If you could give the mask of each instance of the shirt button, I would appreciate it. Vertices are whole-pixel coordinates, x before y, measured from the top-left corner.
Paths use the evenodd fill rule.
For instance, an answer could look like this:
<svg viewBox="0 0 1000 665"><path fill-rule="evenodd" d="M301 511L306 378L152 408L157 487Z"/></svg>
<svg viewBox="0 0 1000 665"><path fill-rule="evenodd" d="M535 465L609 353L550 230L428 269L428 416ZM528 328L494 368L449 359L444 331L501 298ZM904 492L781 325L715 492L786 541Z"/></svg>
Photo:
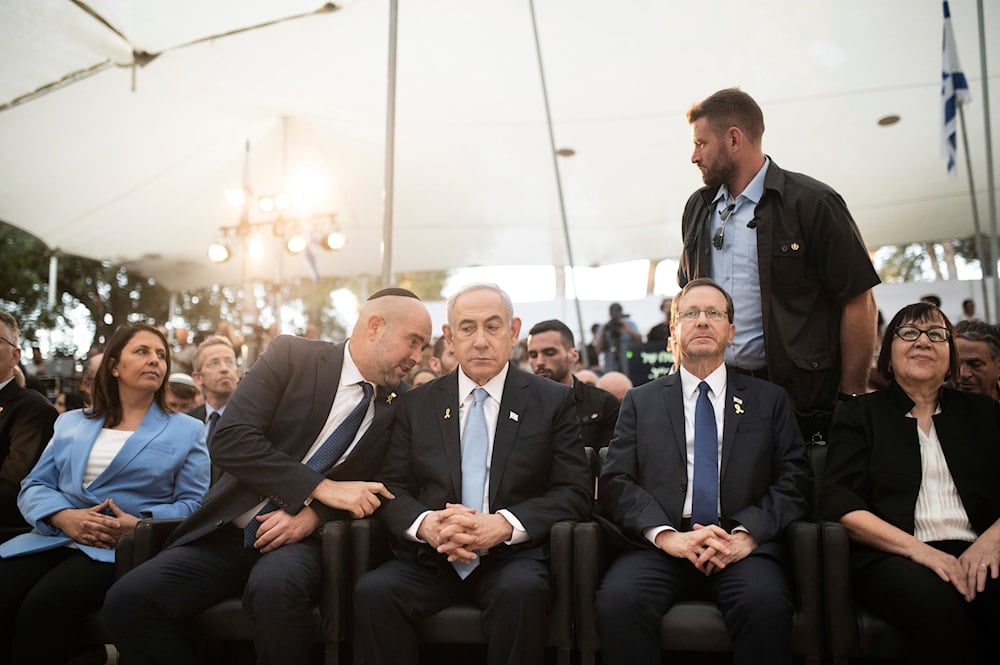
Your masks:
<svg viewBox="0 0 1000 665"><path fill-rule="evenodd" d="M780 249L781 249L781 252L786 253L787 253L789 248L788 245L782 245Z"/></svg>
<svg viewBox="0 0 1000 665"><path fill-rule="evenodd" d="M679 489L681 493L686 493L687 488L685 487L687 486L682 484Z"/></svg>

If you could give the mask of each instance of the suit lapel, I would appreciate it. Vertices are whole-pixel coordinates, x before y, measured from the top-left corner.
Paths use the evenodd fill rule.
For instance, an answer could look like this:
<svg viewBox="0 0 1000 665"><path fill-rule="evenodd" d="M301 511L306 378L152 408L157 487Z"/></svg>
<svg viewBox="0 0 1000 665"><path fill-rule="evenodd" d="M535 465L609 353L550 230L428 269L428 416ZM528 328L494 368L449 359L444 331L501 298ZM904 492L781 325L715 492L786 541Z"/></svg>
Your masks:
<svg viewBox="0 0 1000 665"><path fill-rule="evenodd" d="M742 420L741 415L745 408L745 401L747 397L746 385L741 375L735 372L727 371L727 387L725 400L723 405L724 415L722 456L720 472L720 477L725 475L731 456L733 444L738 430Z"/></svg>
<svg viewBox="0 0 1000 665"><path fill-rule="evenodd" d="M433 416L437 419L440 430L440 439L442 443L453 488L453 494L461 503L461 439L459 411L460 405L458 391L458 375L456 371L438 381L435 387L434 410Z"/></svg>
<svg viewBox="0 0 1000 665"><path fill-rule="evenodd" d="M306 451L323 428L330 414L340 380L344 356L346 348L345 344L329 345L325 352L318 356L315 368L316 373L314 399L308 418L306 431L312 438L306 445Z"/></svg>
<svg viewBox="0 0 1000 665"><path fill-rule="evenodd" d="M516 440L521 418L525 417L529 393L529 384L525 375L512 365L509 365L507 377L505 382L503 396L500 406L494 438L492 457L490 465L489 502L491 506L496 505L496 498L511 451Z"/></svg>
<svg viewBox="0 0 1000 665"><path fill-rule="evenodd" d="M685 423L683 394L680 373L670 375L670 380L665 382L663 395L665 403L665 412L674 446L682 462L687 464L687 447L684 427Z"/></svg>
<svg viewBox="0 0 1000 665"><path fill-rule="evenodd" d="M151 440L160 434L166 427L169 422L169 417L154 403L148 410L138 429L127 439L122 447L102 473L97 476L89 488L92 491L106 484L125 468L137 454L141 452Z"/></svg>

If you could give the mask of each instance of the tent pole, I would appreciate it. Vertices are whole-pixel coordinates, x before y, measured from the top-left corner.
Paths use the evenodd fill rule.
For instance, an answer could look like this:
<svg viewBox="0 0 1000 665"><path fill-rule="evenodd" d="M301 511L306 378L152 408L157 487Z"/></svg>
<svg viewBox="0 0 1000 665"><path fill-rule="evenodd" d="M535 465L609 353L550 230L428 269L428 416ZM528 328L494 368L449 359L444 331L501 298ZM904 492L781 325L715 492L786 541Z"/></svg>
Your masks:
<svg viewBox="0 0 1000 665"><path fill-rule="evenodd" d="M998 240L997 213L993 164L990 105L989 96L989 79L987 69L985 26L983 6L983 0L978 0L977 4L978 12L979 49L983 94L983 99L987 179L987 188L990 218L991 246L991 261L994 302L994 312L1000 318L1000 287L998 289L997 260L1000 256L1000 244Z"/></svg>
<svg viewBox="0 0 1000 665"><path fill-rule="evenodd" d="M381 280L383 288L390 287L394 281L393 268L393 221L395 110L398 0L390 0L387 91L386 128L385 167L384 182L382 194L383 220L383 228L381 253L382 275Z"/></svg>
<svg viewBox="0 0 1000 665"><path fill-rule="evenodd" d="M573 299L577 320L579 336L577 345L580 350L584 366L589 368L597 360L589 357L587 349L587 339L584 328L579 296L576 279L576 266L573 256L560 172L554 136L554 131L546 82L536 18L534 0L529 0L534 39L546 117L550 146L550 153L552 158L563 232L574 295Z"/></svg>
<svg viewBox="0 0 1000 665"><path fill-rule="evenodd" d="M991 307L986 284L987 280L985 269L988 263L982 246L981 227L973 177L971 158L969 150L965 117L964 116L964 104L957 104L968 178L974 228L974 243L976 254L984 271L981 284L984 306L984 321L991 321Z"/></svg>

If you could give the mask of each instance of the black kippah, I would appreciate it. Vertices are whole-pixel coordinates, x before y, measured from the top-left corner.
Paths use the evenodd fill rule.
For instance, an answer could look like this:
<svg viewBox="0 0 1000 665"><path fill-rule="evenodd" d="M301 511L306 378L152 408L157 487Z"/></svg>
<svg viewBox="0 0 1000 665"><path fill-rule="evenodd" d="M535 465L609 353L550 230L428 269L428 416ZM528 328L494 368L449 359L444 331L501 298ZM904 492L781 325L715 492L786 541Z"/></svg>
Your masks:
<svg viewBox="0 0 1000 665"><path fill-rule="evenodd" d="M410 290L398 287L389 287L375 292L369 296L368 301L371 301L382 297L391 296L407 297L419 300L418 296Z"/></svg>

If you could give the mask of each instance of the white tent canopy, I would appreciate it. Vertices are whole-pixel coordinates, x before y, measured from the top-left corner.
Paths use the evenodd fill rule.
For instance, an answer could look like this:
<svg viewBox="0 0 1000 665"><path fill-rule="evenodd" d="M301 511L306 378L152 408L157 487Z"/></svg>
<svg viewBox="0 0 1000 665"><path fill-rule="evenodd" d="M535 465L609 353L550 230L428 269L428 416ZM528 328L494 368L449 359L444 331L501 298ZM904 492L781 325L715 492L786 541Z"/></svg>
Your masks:
<svg viewBox="0 0 1000 665"><path fill-rule="evenodd" d="M61 251L127 263L174 289L240 281L244 264L250 277L272 278L308 273L305 260L268 250L262 262L209 263L205 252L221 229L240 219L224 195L243 181L245 142L250 142L248 183L257 194L285 191L305 168L318 176L323 189L312 210L333 213L350 242L340 252L315 252L320 274L380 273L389 0L344 1L339 11L314 13L320 0L199 0L89 1L86 5L108 25L67 0L4 0L0 11L0 219L29 231ZM700 184L684 114L690 104L721 88L737 84L756 98L766 113L765 150L784 168L808 173L831 184L845 197L869 245L963 237L974 232L964 162L957 181L949 180L940 153L941 4L938 0L706 2L535 0L557 146L575 149L575 156L559 159L575 261L581 265L680 255L679 217L686 197ZM394 270L405 271L474 265L567 263L528 0L401 0L399 14L394 245ZM960 57L975 98L966 113L981 211L987 210L976 0L950 1ZM991 84L1000 76L1000 14L995 3L985 3ZM186 46L189 42L297 14L308 16ZM23 96L90 67L91 71L40 95ZM163 53L133 71L133 52ZM875 121L891 113L901 122L882 128Z"/></svg>

